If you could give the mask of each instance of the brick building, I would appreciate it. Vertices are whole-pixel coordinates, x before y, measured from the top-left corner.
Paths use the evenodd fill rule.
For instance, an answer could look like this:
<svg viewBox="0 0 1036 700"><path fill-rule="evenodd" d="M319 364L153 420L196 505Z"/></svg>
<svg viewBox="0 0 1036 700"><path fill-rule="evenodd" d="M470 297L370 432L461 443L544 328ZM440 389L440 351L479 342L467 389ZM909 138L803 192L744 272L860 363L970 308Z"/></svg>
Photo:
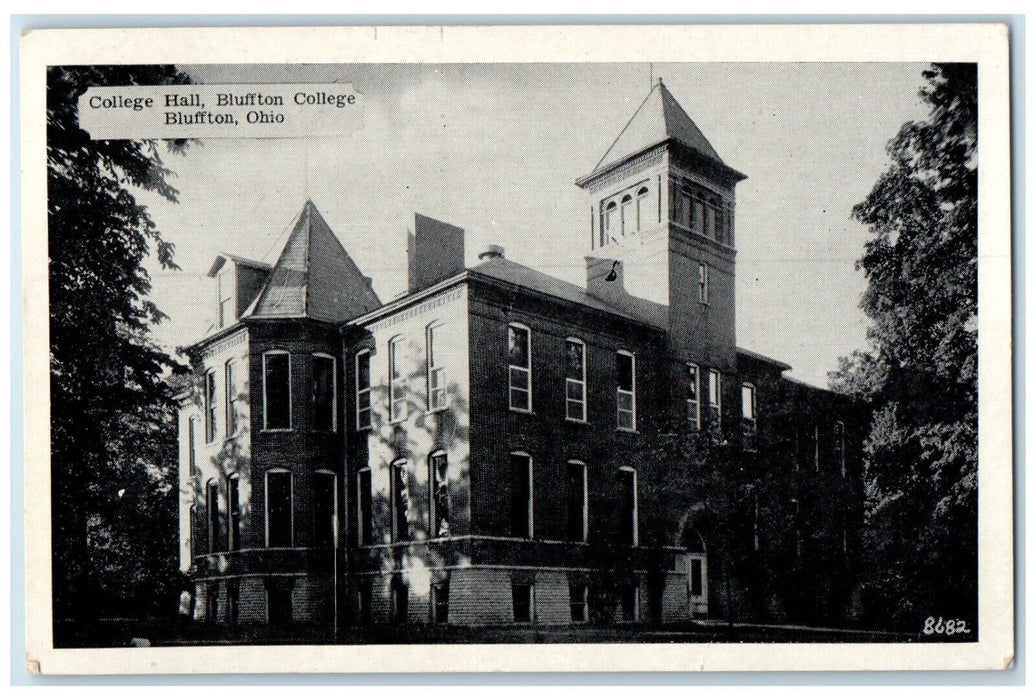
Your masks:
<svg viewBox="0 0 1036 700"><path fill-rule="evenodd" d="M180 411L182 564L196 583L195 619L234 624L381 624L386 623L545 624L724 617L839 621L854 614L853 556L862 500L856 410L845 398L783 377L789 365L737 347L735 316L735 186L745 176L726 165L660 80L592 172L575 183L589 196L586 285L574 285L508 260L502 247L491 246L467 269L462 229L418 215L408 243L408 292L383 304L312 203L307 201L274 267L225 253L209 270L219 286L216 329L191 349L197 387Z"/></svg>

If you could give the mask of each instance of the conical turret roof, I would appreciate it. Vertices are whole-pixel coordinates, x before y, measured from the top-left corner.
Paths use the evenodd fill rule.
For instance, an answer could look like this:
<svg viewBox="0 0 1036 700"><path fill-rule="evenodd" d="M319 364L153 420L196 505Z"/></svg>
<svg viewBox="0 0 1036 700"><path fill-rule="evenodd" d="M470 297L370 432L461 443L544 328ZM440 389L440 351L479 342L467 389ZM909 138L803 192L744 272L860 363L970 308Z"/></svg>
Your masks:
<svg viewBox="0 0 1036 700"><path fill-rule="evenodd" d="M381 303L370 284L341 244L313 203L307 201L266 283L256 299L242 316L253 318L306 318L333 323L342 323L379 307Z"/></svg>

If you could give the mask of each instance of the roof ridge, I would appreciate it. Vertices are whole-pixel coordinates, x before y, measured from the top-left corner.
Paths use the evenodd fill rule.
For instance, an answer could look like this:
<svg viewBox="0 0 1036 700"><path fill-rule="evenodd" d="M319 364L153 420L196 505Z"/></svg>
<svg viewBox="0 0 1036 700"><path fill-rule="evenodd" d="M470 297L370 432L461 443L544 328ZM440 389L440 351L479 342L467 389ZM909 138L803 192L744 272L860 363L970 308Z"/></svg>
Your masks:
<svg viewBox="0 0 1036 700"><path fill-rule="evenodd" d="M645 97L615 138L608 147L599 161L594 167L591 172L596 172L601 166L611 151L618 142L640 112L640 111L651 97L657 87L661 86L661 82L654 86Z"/></svg>

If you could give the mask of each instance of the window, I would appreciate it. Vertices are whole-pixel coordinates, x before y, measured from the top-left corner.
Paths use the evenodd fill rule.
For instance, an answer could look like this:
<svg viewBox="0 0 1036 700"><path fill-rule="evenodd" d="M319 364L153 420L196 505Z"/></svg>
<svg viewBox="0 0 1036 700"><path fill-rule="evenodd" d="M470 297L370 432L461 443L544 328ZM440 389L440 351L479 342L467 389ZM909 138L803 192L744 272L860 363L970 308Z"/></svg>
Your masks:
<svg viewBox="0 0 1036 700"><path fill-rule="evenodd" d="M293 489L292 474L284 469L266 471L266 547L275 548L281 547L285 548L293 546Z"/></svg>
<svg viewBox="0 0 1036 700"><path fill-rule="evenodd" d="M699 597L703 596L704 590L704 580L703 559L699 558L692 558L690 561L690 579L689 583L690 593L691 597Z"/></svg>
<svg viewBox="0 0 1036 700"><path fill-rule="evenodd" d="M444 451L438 451L429 456L429 482L431 490L430 499L430 521L429 528L431 537L445 537L450 535L450 495L448 477L448 457Z"/></svg>
<svg viewBox="0 0 1036 700"><path fill-rule="evenodd" d="M210 443L214 441L216 436L216 420L217 416L215 370L210 370L205 375L205 418L206 422L205 429L206 442Z"/></svg>
<svg viewBox="0 0 1036 700"><path fill-rule="evenodd" d="M391 485L393 542L402 542L410 540L409 508L409 474L408 465L405 460L398 460L391 465Z"/></svg>
<svg viewBox="0 0 1036 700"><path fill-rule="evenodd" d="M287 430L291 429L290 355L283 351L272 351L263 354L264 372L263 382L264 430Z"/></svg>
<svg viewBox="0 0 1036 700"><path fill-rule="evenodd" d="M406 419L406 406L405 397L406 389L402 366L403 362L403 338L397 337L390 341L389 346L389 408L390 422L398 422Z"/></svg>
<svg viewBox="0 0 1036 700"><path fill-rule="evenodd" d="M531 362L530 331L527 327L516 324L510 324L508 328L509 409L528 412L532 410L531 401Z"/></svg>
<svg viewBox="0 0 1036 700"><path fill-rule="evenodd" d="M207 518L208 552L211 553L219 551L218 546L220 539L220 534L221 527L219 507L219 487L216 479L210 479L206 485L206 506Z"/></svg>
<svg viewBox="0 0 1036 700"><path fill-rule="evenodd" d="M577 461L568 461L567 466L567 491L566 495L567 527L567 539L579 542L586 541L587 535L588 506L587 491L587 469L584 463Z"/></svg>
<svg viewBox="0 0 1036 700"><path fill-rule="evenodd" d="M639 538L638 513L637 472L634 468L624 466L620 468L619 474L620 496L620 541L629 546L637 546Z"/></svg>
<svg viewBox="0 0 1036 700"><path fill-rule="evenodd" d="M332 471L319 470L314 473L314 499L313 503L314 515L314 535L313 540L314 546L327 548L336 546L336 532L337 528L336 507L336 476Z"/></svg>
<svg viewBox="0 0 1036 700"><path fill-rule="evenodd" d="M510 532L512 536L523 538L533 538L533 478L532 459L528 454L519 452L510 454L511 486L511 523Z"/></svg>
<svg viewBox="0 0 1036 700"><path fill-rule="evenodd" d="M566 357L565 362L566 419L581 422L586 422L586 387L585 346L583 342L577 339L570 338L565 341Z"/></svg>
<svg viewBox="0 0 1036 700"><path fill-rule="evenodd" d="M533 616L533 588L531 584L521 583L512 583L512 590L513 613L515 622L532 622Z"/></svg>
<svg viewBox="0 0 1036 700"><path fill-rule="evenodd" d="M628 583L622 586L620 597L622 620L629 622L636 622L639 618L639 586L635 583Z"/></svg>
<svg viewBox="0 0 1036 700"><path fill-rule="evenodd" d="M356 424L357 430L369 429L371 425L371 394L370 371L370 354L369 350L362 350L355 357L356 408Z"/></svg>
<svg viewBox="0 0 1036 700"><path fill-rule="evenodd" d="M620 429L632 431L636 431L636 395L635 358L633 354L625 351L619 351L616 356L617 386L617 424Z"/></svg>
<svg viewBox="0 0 1036 700"><path fill-rule="evenodd" d="M372 520L373 514L372 473L370 467L360 469L357 476L358 486L358 506L357 510L358 516L357 539L359 546L368 546L373 544L373 524Z"/></svg>
<svg viewBox="0 0 1036 700"><path fill-rule="evenodd" d="M718 427L721 423L722 407L721 409L722 393L722 374L717 370L709 370L708 399L710 418Z"/></svg>
<svg viewBox="0 0 1036 700"><path fill-rule="evenodd" d="M409 588L401 576L397 574L392 578L391 587L391 618L394 623L401 624L406 623L408 618Z"/></svg>
<svg viewBox="0 0 1036 700"><path fill-rule="evenodd" d="M571 620L574 622L588 622L587 586L583 585L569 585L570 597L570 602Z"/></svg>
<svg viewBox="0 0 1036 700"><path fill-rule="evenodd" d="M292 593L293 581L278 577L267 581L267 620L271 626L284 627L292 624Z"/></svg>
<svg viewBox="0 0 1036 700"><path fill-rule="evenodd" d="M688 229L692 226L693 215L692 217L692 199L690 194L686 191L682 191L680 194L681 206L681 215L678 222Z"/></svg>
<svg viewBox="0 0 1036 700"><path fill-rule="evenodd" d="M699 367L695 364L689 362L687 366L688 371L686 382L686 396L687 418L689 423L697 430L701 428Z"/></svg>
<svg viewBox="0 0 1036 700"><path fill-rule="evenodd" d="M188 451L189 473L192 477L198 473L198 468L196 448L196 426L197 420L195 416L191 416L188 420Z"/></svg>
<svg viewBox="0 0 1036 700"><path fill-rule="evenodd" d="M845 427L843 422L838 421L834 424L833 431L833 438L836 462L839 467L841 476L845 478L846 474L845 435Z"/></svg>
<svg viewBox="0 0 1036 700"><path fill-rule="evenodd" d="M605 207L602 219L603 242L606 246L614 240L615 226L615 221L617 214L617 203L611 200Z"/></svg>
<svg viewBox="0 0 1036 700"><path fill-rule="evenodd" d="M727 244L726 235L726 216L725 212L722 208L718 208L715 213L716 240L721 243Z"/></svg>
<svg viewBox="0 0 1036 700"><path fill-rule="evenodd" d="M234 286L232 274L225 271L217 277L219 299L218 316L218 327L222 328L228 325L234 321L236 316L233 302L234 292Z"/></svg>
<svg viewBox="0 0 1036 700"><path fill-rule="evenodd" d="M621 234L624 236L634 231L633 222L634 215L633 210L633 199L631 195L627 194L621 199Z"/></svg>
<svg viewBox="0 0 1036 700"><path fill-rule="evenodd" d="M699 302L703 304L709 304L709 269L707 265L703 263L699 263L699 280L698 284L699 298Z"/></svg>
<svg viewBox="0 0 1036 700"><path fill-rule="evenodd" d="M207 602L206 617L209 622L219 622L219 596L218 583L214 581L210 583L207 589Z"/></svg>
<svg viewBox="0 0 1036 700"><path fill-rule="evenodd" d="M226 620L229 624L234 625L238 624L239 608L239 588L237 582L232 582L228 581L226 584L226 594L227 598L226 611Z"/></svg>
<svg viewBox="0 0 1036 700"><path fill-rule="evenodd" d="M448 622L449 600L449 580L446 579L440 582L431 584L431 593L432 621L436 624L445 624Z"/></svg>
<svg viewBox="0 0 1036 700"><path fill-rule="evenodd" d="M226 434L228 438L237 433L237 404L239 396L239 391L236 373L236 365L234 361L230 360L225 365L225 390L226 420Z"/></svg>
<svg viewBox="0 0 1036 700"><path fill-rule="evenodd" d="M191 505L189 511L190 555L192 559L199 555L198 520L198 510L197 505Z"/></svg>
<svg viewBox="0 0 1036 700"><path fill-rule="evenodd" d="M647 207L648 187L642 187L637 191L636 206L636 226L635 230L639 232L643 229L647 221Z"/></svg>
<svg viewBox="0 0 1036 700"><path fill-rule="evenodd" d="M228 542L228 550L233 551L241 548L241 518L240 477L236 474L229 477L227 483L228 515L229 515Z"/></svg>
<svg viewBox="0 0 1036 700"><path fill-rule="evenodd" d="M443 336L443 325L431 325L427 330L426 344L428 373L427 378L427 403L429 412L447 408L447 396L446 377L441 348L437 346L437 340Z"/></svg>
<svg viewBox="0 0 1036 700"><path fill-rule="evenodd" d="M709 205L704 207L704 213L705 217L704 226L705 235L712 239L717 239L716 232L716 211L713 206Z"/></svg>
<svg viewBox="0 0 1036 700"><path fill-rule="evenodd" d="M696 233L704 235L706 233L705 228L705 207L702 201L695 199L692 205L692 214L691 229Z"/></svg>
<svg viewBox="0 0 1036 700"><path fill-rule="evenodd" d="M754 440L757 430L757 412L756 391L754 385L747 383L743 383L741 389L742 417L742 429L745 443L744 445L745 449L755 449Z"/></svg>
<svg viewBox="0 0 1036 700"><path fill-rule="evenodd" d="M314 354L312 375L313 429L318 431L331 432L336 431L336 362L333 356L322 354Z"/></svg>

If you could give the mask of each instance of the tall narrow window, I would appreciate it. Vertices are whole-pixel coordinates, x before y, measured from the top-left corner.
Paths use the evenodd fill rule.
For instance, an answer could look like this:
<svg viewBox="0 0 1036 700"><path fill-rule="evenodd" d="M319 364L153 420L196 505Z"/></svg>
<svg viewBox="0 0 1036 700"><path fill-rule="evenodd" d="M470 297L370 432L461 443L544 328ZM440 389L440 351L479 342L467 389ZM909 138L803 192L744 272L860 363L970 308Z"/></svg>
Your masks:
<svg viewBox="0 0 1036 700"><path fill-rule="evenodd" d="M845 432L844 422L838 421L834 424L833 433L833 438L836 463L839 467L841 476L845 478L846 474Z"/></svg>
<svg viewBox="0 0 1036 700"><path fill-rule="evenodd" d="M444 364L444 359L440 341L443 336L443 325L431 325L427 330L426 346L427 352L427 403L429 412L446 408L447 404L446 370Z"/></svg>
<svg viewBox="0 0 1036 700"><path fill-rule="evenodd" d="M531 584L523 583L512 583L512 592L513 616L515 622L531 622L533 618L533 588Z"/></svg>
<svg viewBox="0 0 1036 700"><path fill-rule="evenodd" d="M198 468L196 446L196 426L197 420L195 416L191 416L188 420L188 449L189 473L192 477L198 473Z"/></svg>
<svg viewBox="0 0 1036 700"><path fill-rule="evenodd" d="M363 350L355 355L356 423L357 430L369 429L371 425L371 394L370 371L370 354L369 350Z"/></svg>
<svg viewBox="0 0 1036 700"><path fill-rule="evenodd" d="M409 587L400 575L397 574L392 577L391 586L391 618L394 623L401 624L407 622L409 611Z"/></svg>
<svg viewBox="0 0 1036 700"><path fill-rule="evenodd" d="M333 356L322 354L313 354L312 384L313 416L313 429L318 431L333 432L336 428L336 362Z"/></svg>
<svg viewBox="0 0 1036 700"><path fill-rule="evenodd" d="M191 505L189 511L189 533L190 555L192 559L200 554L198 530L199 526L198 519L198 509L197 505Z"/></svg>
<svg viewBox="0 0 1036 700"><path fill-rule="evenodd" d="M686 398L687 418L689 423L697 430L701 428L700 395L700 383L699 368L696 364L688 363L687 368L688 370L686 380Z"/></svg>
<svg viewBox="0 0 1036 700"><path fill-rule="evenodd" d="M227 503L229 520L228 537L228 550L232 552L241 548L241 510L240 477L236 474L229 477L227 481Z"/></svg>
<svg viewBox="0 0 1036 700"><path fill-rule="evenodd" d="M588 506L587 491L587 469L584 463L576 461L569 461L566 466L567 474L566 512L567 539L579 542L586 541L587 535Z"/></svg>
<svg viewBox="0 0 1036 700"><path fill-rule="evenodd" d="M291 420L290 357L288 353L283 351L273 351L263 354L264 374L263 388L264 402L264 430L287 430L291 428Z"/></svg>
<svg viewBox="0 0 1036 700"><path fill-rule="evenodd" d="M570 606L571 620L574 622L588 622L587 585L569 585L570 597Z"/></svg>
<svg viewBox="0 0 1036 700"><path fill-rule="evenodd" d="M373 544L373 508L372 473L370 467L365 467L358 472L357 479L358 516L357 533L357 541L360 546L368 546Z"/></svg>
<svg viewBox="0 0 1036 700"><path fill-rule="evenodd" d="M717 370L709 370L708 399L710 418L713 423L718 426L721 424L722 414L722 409L721 405L722 397L722 374Z"/></svg>
<svg viewBox="0 0 1036 700"><path fill-rule="evenodd" d="M430 537L445 537L450 535L450 496L448 476L448 458L446 452L438 451L429 456L429 480L431 492L430 497Z"/></svg>
<svg viewBox="0 0 1036 700"><path fill-rule="evenodd" d="M583 342L574 338L570 338L565 341L565 366L566 378L565 382L566 400L566 418L573 421L586 422L586 389L585 346Z"/></svg>
<svg viewBox="0 0 1036 700"><path fill-rule="evenodd" d="M685 191L681 191L680 196L682 203L682 215L678 221L686 228L692 228L693 216L692 211L693 211L691 195Z"/></svg>
<svg viewBox="0 0 1036 700"><path fill-rule="evenodd" d="M636 431L636 385L635 358L633 354L625 351L619 351L616 356L617 390L617 425L621 430Z"/></svg>
<svg viewBox="0 0 1036 700"><path fill-rule="evenodd" d="M689 583L690 591L690 595L694 597L699 597L703 596L704 590L704 582L703 559L695 557L690 562L690 579Z"/></svg>
<svg viewBox="0 0 1036 700"><path fill-rule="evenodd" d="M389 346L389 413L391 422L398 422L406 419L406 389L403 371L403 346L404 338L398 337L390 341Z"/></svg>
<svg viewBox="0 0 1036 700"><path fill-rule="evenodd" d="M716 238L718 242L726 244L727 243L726 236L726 212L721 208L716 211L715 216Z"/></svg>
<svg viewBox="0 0 1036 700"><path fill-rule="evenodd" d="M699 293L699 302L706 305L709 301L709 267L703 263L699 263L698 267L699 271L698 289Z"/></svg>
<svg viewBox="0 0 1036 700"><path fill-rule="evenodd" d="M216 393L216 376L214 370L210 370L205 375L205 434L206 442L210 443L214 441L216 436L216 422L217 416Z"/></svg>
<svg viewBox="0 0 1036 700"><path fill-rule="evenodd" d="M605 246L614 241L617 231L617 226L616 221L618 214L617 206L616 202L612 201L607 203L604 209L602 219L603 241Z"/></svg>
<svg viewBox="0 0 1036 700"><path fill-rule="evenodd" d="M238 420L238 412L237 405L239 398L239 392L238 381L235 362L232 360L225 363L225 390L226 394L225 398L226 412L226 433L227 437L231 437L237 433Z"/></svg>
<svg viewBox="0 0 1036 700"><path fill-rule="evenodd" d="M314 547L334 547L336 543L337 518L336 513L336 478L334 473L330 471L321 470L314 472L313 486L314 490L313 508L314 524Z"/></svg>
<svg viewBox="0 0 1036 700"><path fill-rule="evenodd" d="M637 483L637 473L635 469L625 466L620 468L619 475L620 497L620 542L630 546L637 546L639 542L639 522Z"/></svg>
<svg viewBox="0 0 1036 700"><path fill-rule="evenodd" d="M267 548L293 547L293 493L292 474L285 470L277 470L266 471L266 530Z"/></svg>
<svg viewBox="0 0 1036 700"><path fill-rule="evenodd" d="M634 209L632 196L627 194L621 199L621 232L622 236L626 236L634 231Z"/></svg>
<svg viewBox="0 0 1036 700"><path fill-rule="evenodd" d="M409 504L409 473L408 464L404 459L391 464L391 482L393 537L393 542L404 542L410 540Z"/></svg>
<svg viewBox="0 0 1036 700"><path fill-rule="evenodd" d="M449 578L437 583L432 583L431 588L431 597L432 619L433 623L438 624L447 624L449 617Z"/></svg>
<svg viewBox="0 0 1036 700"><path fill-rule="evenodd" d="M710 205L706 205L704 208L704 213L705 217L704 226L705 235L712 239L717 239L716 232L716 211L714 207Z"/></svg>
<svg viewBox="0 0 1036 700"><path fill-rule="evenodd" d="M704 235L706 233L705 228L705 207L703 202L697 199L694 199L692 205L692 214L691 229L696 233Z"/></svg>
<svg viewBox="0 0 1036 700"><path fill-rule="evenodd" d="M636 231L642 231L647 221L648 213L647 209L648 187L643 187L638 190L636 200Z"/></svg>
<svg viewBox="0 0 1036 700"><path fill-rule="evenodd" d="M221 521L219 509L219 487L217 479L210 479L206 485L206 504L207 524L208 552L212 553L219 551L220 534L221 536L220 527Z"/></svg>
<svg viewBox="0 0 1036 700"><path fill-rule="evenodd" d="M674 182L670 181L670 192L672 192L672 221L681 224L686 225L686 208L685 200L681 192L678 191Z"/></svg>
<svg viewBox="0 0 1036 700"><path fill-rule="evenodd" d="M742 417L742 429L745 441L744 447L747 449L755 449L754 439L757 432L757 414L756 391L754 386L749 383L743 383L741 389Z"/></svg>
<svg viewBox="0 0 1036 700"><path fill-rule="evenodd" d="M532 458L526 453L511 453L510 458L511 484L511 536L525 538L533 538L533 475Z"/></svg>
<svg viewBox="0 0 1036 700"><path fill-rule="evenodd" d="M530 331L527 327L516 324L510 324L508 328L508 360L509 382L509 406L511 410L526 411L531 411L531 362Z"/></svg>

